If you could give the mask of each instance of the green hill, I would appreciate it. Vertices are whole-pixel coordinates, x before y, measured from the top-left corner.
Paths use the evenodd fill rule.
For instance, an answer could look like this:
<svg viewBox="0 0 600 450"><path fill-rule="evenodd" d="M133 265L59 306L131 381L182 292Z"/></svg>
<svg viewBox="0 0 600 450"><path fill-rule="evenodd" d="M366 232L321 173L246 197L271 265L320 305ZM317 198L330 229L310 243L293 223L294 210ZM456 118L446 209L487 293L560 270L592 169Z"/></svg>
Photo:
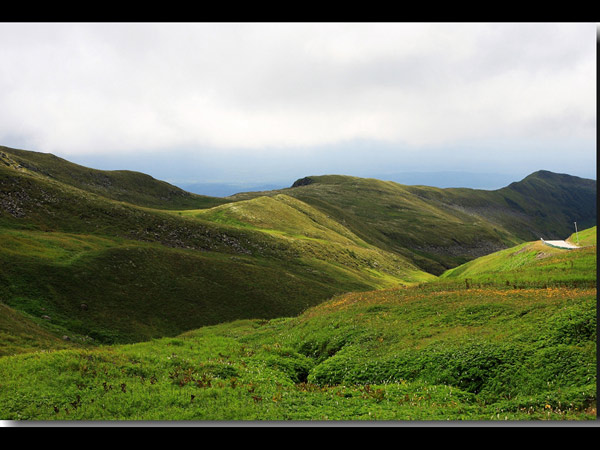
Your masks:
<svg viewBox="0 0 600 450"><path fill-rule="evenodd" d="M291 247L276 237L269 240L254 238L254 242L263 245L282 245L281 255L240 254L168 247L157 243L94 235L0 229L3 246L0 252L0 294L5 304L36 317L49 316L48 324L59 328L58 335L69 335L73 341L87 342L87 336L100 343L129 342L175 334L204 325L244 318L269 318L296 314L340 292L367 290L422 281L431 276L380 250L308 241L304 246Z"/></svg>
<svg viewBox="0 0 600 450"><path fill-rule="evenodd" d="M268 192L239 194L232 196L232 200L247 199L255 196L284 194L294 197L319 209L366 241L383 249L403 255L428 272L438 275L446 270L483 255L534 239L557 239L572 232L572 222L577 221L581 228L596 225L596 181L571 176L540 171L502 189L491 191L461 188L443 189L424 186L406 186L393 182L337 175L311 176L296 181L291 188Z"/></svg>
<svg viewBox="0 0 600 450"><path fill-rule="evenodd" d="M597 228L596 226L574 233L567 239L567 241L579 246L583 247L592 246L596 246L597 234Z"/></svg>
<svg viewBox="0 0 600 450"><path fill-rule="evenodd" d="M196 211L185 211L185 214L192 215L214 222L246 227L287 236L293 238L318 240L358 246L366 248L368 244L341 225L330 218L325 214L301 201L287 195L280 194L272 197L259 197L246 201L239 201L208 209Z"/></svg>
<svg viewBox="0 0 600 450"><path fill-rule="evenodd" d="M581 232L582 240L587 243L587 247L571 250L557 248L546 245L540 241L528 242L508 249L484 256L447 271L441 275L439 279L451 280L455 279L466 280L466 284L505 284L515 286L541 286L545 287L559 285L584 286L594 287L596 283L596 226Z"/></svg>
<svg viewBox="0 0 600 450"><path fill-rule="evenodd" d="M35 318L50 317L37 323L59 337L66 335L73 344L92 345L98 343L128 342L173 335L201 326L245 318L269 318L292 315L342 292L361 291L413 283L432 278L398 255L383 251L362 241L351 232L308 205L289 197L255 200L205 209L174 210L176 203L169 203L168 210L139 206L142 201L136 192L131 193L138 205L100 195L97 188L59 181L58 177L8 164L0 168L0 300L9 307ZM252 223L242 211L252 212L254 218L263 213L262 223ZM55 174L68 172L71 166L64 170L54 169ZM11 344L11 352L19 349Z"/></svg>
<svg viewBox="0 0 600 450"><path fill-rule="evenodd" d="M43 316L37 317L30 316L24 313L15 310L0 302L0 357L14 354L63 349L72 347L71 342L60 337L59 330L49 330L48 324L42 324L45 320Z"/></svg>
<svg viewBox="0 0 600 450"><path fill-rule="evenodd" d="M277 195L273 197L260 197L246 201L241 201L203 210L180 211L178 214L241 229L257 231L279 241L293 252L298 260L328 261L345 270L357 271L356 277L367 275L376 277L378 287L419 282L436 278L420 270L410 262L401 256L382 250L365 242L345 227L337 223L318 210L294 198L284 195Z"/></svg>
<svg viewBox="0 0 600 450"><path fill-rule="evenodd" d="M33 176L36 175L103 196L110 199L127 202L136 205L162 209L201 208L214 206L228 201L223 199L193 194L142 173L124 170L106 171L89 168L69 162L52 154L22 150L0 146L0 168L10 168Z"/></svg>

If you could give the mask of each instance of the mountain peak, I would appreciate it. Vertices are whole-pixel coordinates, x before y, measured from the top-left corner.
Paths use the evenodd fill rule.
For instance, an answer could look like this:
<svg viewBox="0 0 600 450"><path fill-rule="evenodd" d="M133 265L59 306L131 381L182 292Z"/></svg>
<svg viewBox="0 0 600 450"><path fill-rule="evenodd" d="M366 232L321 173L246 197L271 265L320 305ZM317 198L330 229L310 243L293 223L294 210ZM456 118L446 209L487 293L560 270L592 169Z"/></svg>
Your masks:
<svg viewBox="0 0 600 450"><path fill-rule="evenodd" d="M294 182L291 187L293 188L297 187L304 186L314 183L314 179L310 177L306 177L299 179Z"/></svg>

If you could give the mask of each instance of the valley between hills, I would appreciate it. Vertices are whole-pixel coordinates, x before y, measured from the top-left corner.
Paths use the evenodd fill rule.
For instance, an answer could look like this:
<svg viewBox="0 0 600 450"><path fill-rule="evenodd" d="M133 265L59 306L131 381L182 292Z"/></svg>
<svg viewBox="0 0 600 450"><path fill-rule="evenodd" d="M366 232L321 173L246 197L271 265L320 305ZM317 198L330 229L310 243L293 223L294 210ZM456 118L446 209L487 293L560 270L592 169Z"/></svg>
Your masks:
<svg viewBox="0 0 600 450"><path fill-rule="evenodd" d="M596 418L596 181L541 170L498 190L409 186L388 181L339 175L307 176L280 190L241 193L224 198L195 195L139 172L98 170L81 166L49 154L0 146L0 420L253 420L588 420ZM541 240L565 239L581 248L568 250L545 246Z"/></svg>

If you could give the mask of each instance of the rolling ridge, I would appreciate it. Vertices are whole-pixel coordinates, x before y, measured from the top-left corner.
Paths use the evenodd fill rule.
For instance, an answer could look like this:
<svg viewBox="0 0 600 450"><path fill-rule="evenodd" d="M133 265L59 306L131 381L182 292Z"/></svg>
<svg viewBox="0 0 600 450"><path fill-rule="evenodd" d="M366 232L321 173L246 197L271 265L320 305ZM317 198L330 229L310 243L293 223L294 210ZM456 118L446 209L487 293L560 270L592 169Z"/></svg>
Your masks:
<svg viewBox="0 0 600 450"><path fill-rule="evenodd" d="M94 171L51 156L3 148L0 157L0 390L0 418L11 420L466 420L590 420L596 416L596 250L595 181L541 171L499 190L441 189L345 176L305 177L284 190L236 194L226 199L194 196L139 173ZM577 242L581 248L568 250L545 246L539 237ZM580 231L572 234L571 223L576 220Z"/></svg>

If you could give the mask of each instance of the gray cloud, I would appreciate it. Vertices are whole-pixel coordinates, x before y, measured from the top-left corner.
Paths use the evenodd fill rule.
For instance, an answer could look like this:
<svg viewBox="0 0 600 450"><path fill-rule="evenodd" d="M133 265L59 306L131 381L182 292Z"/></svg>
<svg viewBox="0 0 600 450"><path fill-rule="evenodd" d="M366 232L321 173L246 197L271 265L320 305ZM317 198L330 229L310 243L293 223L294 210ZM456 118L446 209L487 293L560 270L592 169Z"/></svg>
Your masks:
<svg viewBox="0 0 600 450"><path fill-rule="evenodd" d="M595 162L596 110L596 24L537 24L317 23L133 23L59 23L39 24L13 23L0 25L0 143L51 152L68 157L169 152L173 155L197 154L197 158L238 160L275 159L287 162L309 157L326 165L323 152L339 157L332 149L364 140L376 146L349 157L359 166L376 154L382 161L413 158L458 161L475 157L484 162L484 151L466 151L475 143L480 149L504 146L504 156L561 157L559 151L575 146Z"/></svg>

